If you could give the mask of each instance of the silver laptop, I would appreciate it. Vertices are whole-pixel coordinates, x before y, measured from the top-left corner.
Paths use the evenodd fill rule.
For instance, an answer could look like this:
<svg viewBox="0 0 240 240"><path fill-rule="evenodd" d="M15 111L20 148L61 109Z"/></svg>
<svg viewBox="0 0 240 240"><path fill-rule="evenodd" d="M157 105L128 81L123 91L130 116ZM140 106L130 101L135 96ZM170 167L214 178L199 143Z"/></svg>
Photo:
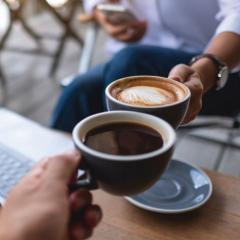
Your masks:
<svg viewBox="0 0 240 240"><path fill-rule="evenodd" d="M44 157L60 153L73 148L71 137L59 132L53 131L8 110L0 108L0 203L3 203L10 190L18 183L20 179L28 173L36 163Z"/></svg>

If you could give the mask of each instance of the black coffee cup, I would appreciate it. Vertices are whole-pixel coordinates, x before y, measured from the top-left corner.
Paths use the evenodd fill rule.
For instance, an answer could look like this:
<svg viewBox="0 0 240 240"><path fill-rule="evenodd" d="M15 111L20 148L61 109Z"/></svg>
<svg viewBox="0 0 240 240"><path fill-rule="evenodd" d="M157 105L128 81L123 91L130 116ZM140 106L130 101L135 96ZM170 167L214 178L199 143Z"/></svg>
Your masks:
<svg viewBox="0 0 240 240"><path fill-rule="evenodd" d="M189 89L183 84L174 80L166 78L155 76L149 76L136 76L128 77L117 80L113 82L106 88L105 93L108 111L121 110L140 112L150 114L156 116L165 120L175 129L181 124L186 114L188 107L190 99L191 94ZM121 85L123 86L137 80L149 80L165 82L174 85L180 89L183 95L180 99L171 103L166 104L157 106L139 106L128 104L118 100L111 94L113 89Z"/></svg>
<svg viewBox="0 0 240 240"><path fill-rule="evenodd" d="M147 114L127 111L115 111L111 112L105 112L91 116L81 121L73 130L73 140L78 150L80 150L84 160L85 166L85 170L88 174L86 179L80 180L72 186L72 190L80 188L96 189L100 188L110 193L117 195L130 195L142 192L152 186L160 177L166 168L171 158L173 151L176 137L173 128L168 123L161 119ZM117 123L135 123L148 126L157 131L161 136L163 140L163 145L161 148L149 153L127 156L107 154L92 149L84 144L85 139L89 131L103 125Z"/></svg>

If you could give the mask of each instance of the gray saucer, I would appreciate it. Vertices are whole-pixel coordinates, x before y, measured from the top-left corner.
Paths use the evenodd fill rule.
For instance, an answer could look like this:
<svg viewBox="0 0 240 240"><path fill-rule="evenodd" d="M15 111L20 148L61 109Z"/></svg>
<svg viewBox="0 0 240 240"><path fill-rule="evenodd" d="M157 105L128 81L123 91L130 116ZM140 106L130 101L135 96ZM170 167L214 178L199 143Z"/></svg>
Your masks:
<svg viewBox="0 0 240 240"><path fill-rule="evenodd" d="M129 202L139 207L150 211L169 214L180 213L191 211L203 205L210 197L212 193L212 183L209 177L201 170L191 165L176 160L172 160L168 168L159 181L152 187L145 192L138 195L127 197L126 198Z"/></svg>

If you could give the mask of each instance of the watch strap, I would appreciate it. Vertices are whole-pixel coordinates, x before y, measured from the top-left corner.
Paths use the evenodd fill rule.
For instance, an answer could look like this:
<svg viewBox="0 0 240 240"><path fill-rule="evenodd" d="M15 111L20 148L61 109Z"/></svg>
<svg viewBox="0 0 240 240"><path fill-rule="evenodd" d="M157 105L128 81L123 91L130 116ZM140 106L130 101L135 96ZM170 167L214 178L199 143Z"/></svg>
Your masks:
<svg viewBox="0 0 240 240"><path fill-rule="evenodd" d="M206 53L204 54L203 54L196 56L192 58L189 64L190 66L192 65L199 60L203 58L207 58L211 60L218 68L221 68L226 66L227 65L216 56L212 54Z"/></svg>
<svg viewBox="0 0 240 240"><path fill-rule="evenodd" d="M207 58L211 60L216 66L217 67L219 72L218 73L216 77L217 81L216 82L216 87L215 85L216 90L220 90L226 83L227 82L223 83L221 81L221 77L220 73L223 68L227 68L227 65L216 56L212 54L208 53L205 53L198 56L193 57L190 62L189 65L190 66L197 62L199 60L203 58Z"/></svg>

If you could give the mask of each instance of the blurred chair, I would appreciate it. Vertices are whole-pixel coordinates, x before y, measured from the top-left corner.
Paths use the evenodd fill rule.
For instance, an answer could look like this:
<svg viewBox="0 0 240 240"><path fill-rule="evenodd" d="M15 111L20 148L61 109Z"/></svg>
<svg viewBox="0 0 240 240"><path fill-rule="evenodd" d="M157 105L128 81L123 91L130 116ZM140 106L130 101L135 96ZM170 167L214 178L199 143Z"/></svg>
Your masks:
<svg viewBox="0 0 240 240"><path fill-rule="evenodd" d="M2 36L0 40L0 55L2 51L11 51L26 54L42 55L54 58L53 59L53 62L50 68L50 75L53 76L56 72L59 66L64 49L67 38L73 38L78 44L81 48L83 45L83 40L78 34L76 30L72 28L71 23L74 18L79 5L81 2L78 0L39 0L38 2L54 16L63 28L63 32L60 37L48 36L40 36L33 28L29 26L24 16L23 12L28 2L27 0L0 0L8 10L9 23ZM19 47L7 47L6 44L15 23L15 22L19 22L22 26L24 31L35 41L37 45L37 49L22 49ZM6 88L7 84L6 78L4 74L3 68L0 64L0 105L6 102ZM42 48L41 41L44 38L50 38L59 42L56 50L53 54L47 51ZM68 11L65 11L63 15L60 11L61 8L67 8Z"/></svg>
<svg viewBox="0 0 240 240"><path fill-rule="evenodd" d="M78 9L79 4L81 4L81 1L77 0L40 0L39 2L45 7L47 8L52 15L56 18L59 23L63 26L64 30L62 34L58 39L59 43L57 49L57 50L53 56L54 60L52 65L50 69L50 76L54 76L58 67L59 66L66 42L67 39L70 38L74 39L79 45L81 47L82 47L84 43L82 39L78 34L72 27L71 24L73 19L74 19L76 12ZM65 6L68 6L69 10L67 14L65 14L65 16L60 13L59 9Z"/></svg>
<svg viewBox="0 0 240 240"><path fill-rule="evenodd" d="M13 26L16 21L20 22L20 23L25 31L28 33L31 38L33 38L36 43L39 44L39 41L41 37L30 27L23 16L23 9L26 3L26 0L2 0L7 6L9 10L9 14L10 22L4 34L1 39L0 44L0 51L4 48L10 34L12 30ZM17 50L19 49L15 49L13 50Z"/></svg>
<svg viewBox="0 0 240 240"><path fill-rule="evenodd" d="M4 16L8 18L8 22L7 27L4 32L0 40L0 53L5 50L17 52L22 53L28 53L35 54L38 52L29 50L29 51L21 49L22 48L14 48L6 47L7 42L14 25L15 22L19 22L22 26L24 31L35 41L38 46L40 46L40 39L41 37L30 27L23 16L23 10L25 6L26 0L1 0L1 4L3 4L2 7L4 5L8 12L9 13ZM3 71L3 68L0 64L0 105L4 105L6 103L7 81Z"/></svg>
<svg viewBox="0 0 240 240"><path fill-rule="evenodd" d="M53 57L53 63L51 67L50 74L52 76L54 75L58 67L64 48L67 39L70 37L77 41L77 42L82 48L83 42L80 36L78 36L77 32L71 27L71 23L73 19L78 8L79 0L41 0L39 1L44 7L48 9L51 14L58 20L63 27L63 34L58 38L50 37L59 41L59 43L56 51L53 55L41 49L41 39L45 38L45 36L41 36L34 31L28 24L23 16L23 12L24 8L27 3L27 0L3 0L8 7L10 12L10 23L1 40L0 41L0 51L4 49L9 36L14 24L16 21L20 22L24 30L28 33L30 37L32 37L37 44L40 50L23 50L19 48L9 49L7 50L24 53L35 54L41 54ZM59 9L66 6L70 9L64 17L59 11Z"/></svg>

